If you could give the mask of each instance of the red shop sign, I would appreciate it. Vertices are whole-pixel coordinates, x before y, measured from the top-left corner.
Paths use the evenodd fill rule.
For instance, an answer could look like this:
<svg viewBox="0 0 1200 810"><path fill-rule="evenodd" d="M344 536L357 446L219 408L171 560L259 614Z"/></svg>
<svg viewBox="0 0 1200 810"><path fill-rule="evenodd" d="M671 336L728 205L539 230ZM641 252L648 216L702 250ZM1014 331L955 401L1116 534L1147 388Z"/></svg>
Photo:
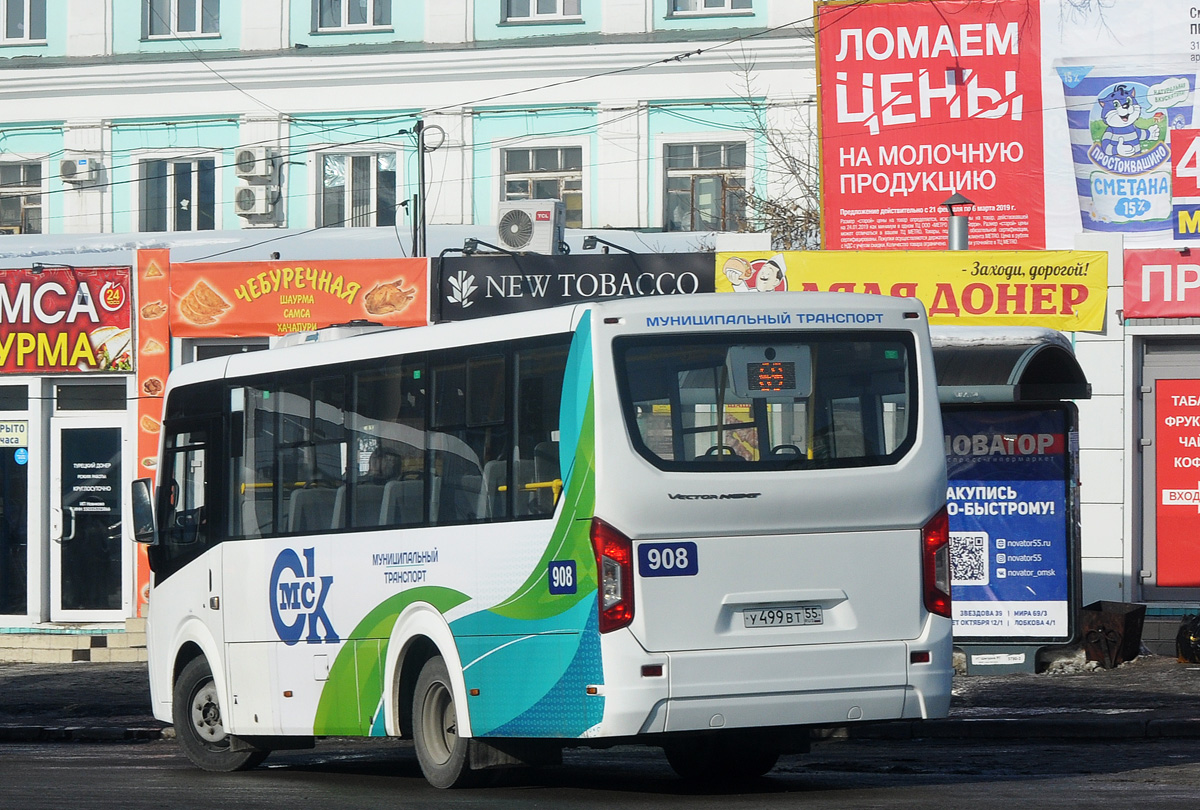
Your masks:
<svg viewBox="0 0 1200 810"><path fill-rule="evenodd" d="M131 273L128 267L114 268L61 268L38 270L0 270L0 373L132 372L134 368L134 345L131 330Z"/></svg>
<svg viewBox="0 0 1200 810"><path fill-rule="evenodd" d="M1124 318L1172 318L1200 316L1200 256L1182 255L1178 249L1129 249L1124 252L1123 314Z"/></svg>
<svg viewBox="0 0 1200 810"><path fill-rule="evenodd" d="M1190 587L1200 586L1200 545L1195 541L1200 534L1200 379L1161 379L1156 383L1155 398L1156 430L1155 436L1156 458L1156 581L1159 586Z"/></svg>

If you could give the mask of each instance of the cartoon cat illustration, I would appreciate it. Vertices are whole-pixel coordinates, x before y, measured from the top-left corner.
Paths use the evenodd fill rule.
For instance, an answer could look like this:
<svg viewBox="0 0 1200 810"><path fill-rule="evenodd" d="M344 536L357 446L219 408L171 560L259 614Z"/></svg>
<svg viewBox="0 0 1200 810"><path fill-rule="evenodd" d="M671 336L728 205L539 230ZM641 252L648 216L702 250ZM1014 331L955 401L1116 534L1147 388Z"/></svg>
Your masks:
<svg viewBox="0 0 1200 810"><path fill-rule="evenodd" d="M1132 156L1141 151L1141 145L1145 140L1157 141L1159 137L1159 124L1155 123L1149 127L1138 127L1137 122L1142 116L1142 109L1136 96L1136 90L1124 84L1118 84L1106 95L1098 99L1103 119L1107 127L1101 138L1100 147L1105 154L1126 157ZM1160 118L1162 114L1157 114L1156 119Z"/></svg>

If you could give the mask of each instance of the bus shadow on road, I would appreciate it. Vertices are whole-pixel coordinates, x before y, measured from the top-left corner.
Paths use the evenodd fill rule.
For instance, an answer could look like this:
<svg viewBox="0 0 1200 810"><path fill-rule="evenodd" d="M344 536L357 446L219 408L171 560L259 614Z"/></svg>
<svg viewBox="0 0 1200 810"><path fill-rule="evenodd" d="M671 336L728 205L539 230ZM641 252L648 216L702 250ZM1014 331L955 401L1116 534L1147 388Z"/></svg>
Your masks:
<svg viewBox="0 0 1200 810"><path fill-rule="evenodd" d="M519 791L542 790L690 797L715 796L725 797L828 793L843 790L881 790L900 787L953 787L957 785L1004 782L1103 779L1127 773L1200 765L1200 753L1193 741L1161 739L1120 742L1059 742L1028 740L964 743L915 741L901 745L882 741L837 743L817 746L811 754L784 757L776 768L762 778L733 782L694 782L677 778L659 749L643 747L566 751L562 766L496 771L482 787L500 799ZM378 778L420 783L424 779L410 743L322 741L313 752L278 752L262 767L318 775Z"/></svg>

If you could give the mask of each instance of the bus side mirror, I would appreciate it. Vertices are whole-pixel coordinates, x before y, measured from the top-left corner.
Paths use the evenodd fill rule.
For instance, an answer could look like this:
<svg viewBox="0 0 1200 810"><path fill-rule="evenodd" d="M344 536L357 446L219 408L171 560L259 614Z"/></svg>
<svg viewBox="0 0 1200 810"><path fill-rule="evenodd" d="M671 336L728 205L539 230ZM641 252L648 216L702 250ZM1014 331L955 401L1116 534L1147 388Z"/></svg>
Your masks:
<svg viewBox="0 0 1200 810"><path fill-rule="evenodd" d="M153 501L151 479L145 478L133 481L131 493L133 518L134 536L136 542L153 545L157 543L157 535L153 512Z"/></svg>

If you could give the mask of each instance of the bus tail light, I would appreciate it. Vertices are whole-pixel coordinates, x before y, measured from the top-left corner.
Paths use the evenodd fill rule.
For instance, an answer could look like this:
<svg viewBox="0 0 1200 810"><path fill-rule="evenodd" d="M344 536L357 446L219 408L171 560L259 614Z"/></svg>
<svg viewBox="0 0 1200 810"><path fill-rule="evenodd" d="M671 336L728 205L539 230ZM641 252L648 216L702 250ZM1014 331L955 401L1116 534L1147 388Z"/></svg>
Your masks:
<svg viewBox="0 0 1200 810"><path fill-rule="evenodd" d="M631 540L600 519L593 517L590 534L598 570L599 630L602 634L628 626L632 622L634 614L633 589L633 556Z"/></svg>
<svg viewBox="0 0 1200 810"><path fill-rule="evenodd" d="M949 538L948 515L945 506L928 521L922 530L923 580L924 603L928 612L948 618L951 618L950 569L948 542Z"/></svg>

